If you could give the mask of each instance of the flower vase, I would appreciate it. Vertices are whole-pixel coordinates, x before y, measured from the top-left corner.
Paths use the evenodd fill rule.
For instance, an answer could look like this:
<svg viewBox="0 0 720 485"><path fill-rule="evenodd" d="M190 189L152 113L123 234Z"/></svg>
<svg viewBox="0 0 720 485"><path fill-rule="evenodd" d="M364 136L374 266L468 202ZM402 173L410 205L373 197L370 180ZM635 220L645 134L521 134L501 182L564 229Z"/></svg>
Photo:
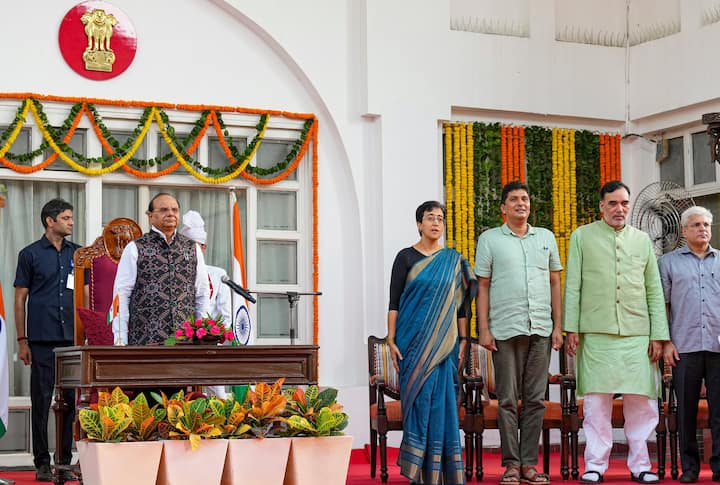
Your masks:
<svg viewBox="0 0 720 485"><path fill-rule="evenodd" d="M227 439L202 439L196 450L192 450L189 440L163 440L163 451L156 485L220 485L228 443Z"/></svg>
<svg viewBox="0 0 720 485"><path fill-rule="evenodd" d="M316 437L300 437L292 438L287 468L285 476L284 485L344 485L346 481L353 440L352 436L342 435L340 436Z"/></svg>
<svg viewBox="0 0 720 485"><path fill-rule="evenodd" d="M76 443L79 456L83 482L87 484L100 485L125 485L131 483L135 485L155 485L163 447L163 441L104 443L81 440Z"/></svg>
<svg viewBox="0 0 720 485"><path fill-rule="evenodd" d="M282 485L284 479L291 443L291 438L255 438L251 439L233 439L229 440L222 481L222 485L233 485L237 484L250 485Z"/></svg>

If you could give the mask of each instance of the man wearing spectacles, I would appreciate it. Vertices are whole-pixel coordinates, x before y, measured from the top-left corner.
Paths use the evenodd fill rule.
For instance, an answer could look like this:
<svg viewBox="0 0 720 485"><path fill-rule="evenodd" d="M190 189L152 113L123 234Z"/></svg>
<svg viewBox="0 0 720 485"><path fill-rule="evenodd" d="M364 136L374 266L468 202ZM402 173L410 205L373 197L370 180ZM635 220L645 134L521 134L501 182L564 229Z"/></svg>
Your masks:
<svg viewBox="0 0 720 485"><path fill-rule="evenodd" d="M150 201L147 213L151 227L149 232L127 245L120 260L114 284L114 294L118 301L118 315L113 321L113 332L116 345L144 345L163 342L173 329L190 315L205 315L209 309L209 284L202 251L194 242L177 232L180 208L176 199L168 193L159 193Z"/></svg>

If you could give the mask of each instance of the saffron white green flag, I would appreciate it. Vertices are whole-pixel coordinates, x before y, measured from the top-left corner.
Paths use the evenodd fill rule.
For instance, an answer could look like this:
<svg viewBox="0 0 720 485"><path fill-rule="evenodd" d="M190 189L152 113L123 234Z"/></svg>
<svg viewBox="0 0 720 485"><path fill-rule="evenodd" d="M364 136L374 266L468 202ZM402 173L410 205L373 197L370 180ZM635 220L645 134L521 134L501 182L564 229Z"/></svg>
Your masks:
<svg viewBox="0 0 720 485"><path fill-rule="evenodd" d="M0 438L7 432L8 419L9 381L7 342L7 333L4 306L2 292L2 285L0 282Z"/></svg>
<svg viewBox="0 0 720 485"><path fill-rule="evenodd" d="M237 199L233 191L233 206L232 211L233 233L232 245L233 251L232 277L234 281L238 282L245 288L247 288L247 284L245 268L244 254L242 242L242 230L239 206ZM253 331L248 308L248 302L238 294L233 294L233 327L236 341L241 345L253 344Z"/></svg>

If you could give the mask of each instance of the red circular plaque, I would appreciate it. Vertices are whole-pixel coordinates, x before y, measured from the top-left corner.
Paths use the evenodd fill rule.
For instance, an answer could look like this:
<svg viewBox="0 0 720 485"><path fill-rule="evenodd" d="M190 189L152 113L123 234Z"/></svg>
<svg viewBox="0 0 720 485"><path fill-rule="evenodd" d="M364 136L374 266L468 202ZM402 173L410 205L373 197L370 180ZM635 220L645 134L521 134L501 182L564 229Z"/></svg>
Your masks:
<svg viewBox="0 0 720 485"><path fill-rule="evenodd" d="M133 61L137 48L137 36L128 16L120 8L103 1L91 0L79 4L70 9L61 22L58 36L60 49L65 60L72 69L82 76L95 80L111 79L125 71Z"/></svg>

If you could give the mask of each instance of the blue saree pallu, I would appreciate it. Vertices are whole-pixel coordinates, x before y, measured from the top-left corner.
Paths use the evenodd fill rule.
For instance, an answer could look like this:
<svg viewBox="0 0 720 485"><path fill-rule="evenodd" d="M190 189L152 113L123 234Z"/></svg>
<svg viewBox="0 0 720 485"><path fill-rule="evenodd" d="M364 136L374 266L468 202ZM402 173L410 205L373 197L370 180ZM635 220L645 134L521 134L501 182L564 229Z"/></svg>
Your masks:
<svg viewBox="0 0 720 485"><path fill-rule="evenodd" d="M400 362L400 389L403 412L403 436L398 462L402 474L413 482L423 484L465 484L459 429L457 399L458 373L458 350L457 313L464 300L469 282L475 279L466 260L454 249L444 249L419 261L411 268L401 297L397 320L396 341L403 358Z"/></svg>

